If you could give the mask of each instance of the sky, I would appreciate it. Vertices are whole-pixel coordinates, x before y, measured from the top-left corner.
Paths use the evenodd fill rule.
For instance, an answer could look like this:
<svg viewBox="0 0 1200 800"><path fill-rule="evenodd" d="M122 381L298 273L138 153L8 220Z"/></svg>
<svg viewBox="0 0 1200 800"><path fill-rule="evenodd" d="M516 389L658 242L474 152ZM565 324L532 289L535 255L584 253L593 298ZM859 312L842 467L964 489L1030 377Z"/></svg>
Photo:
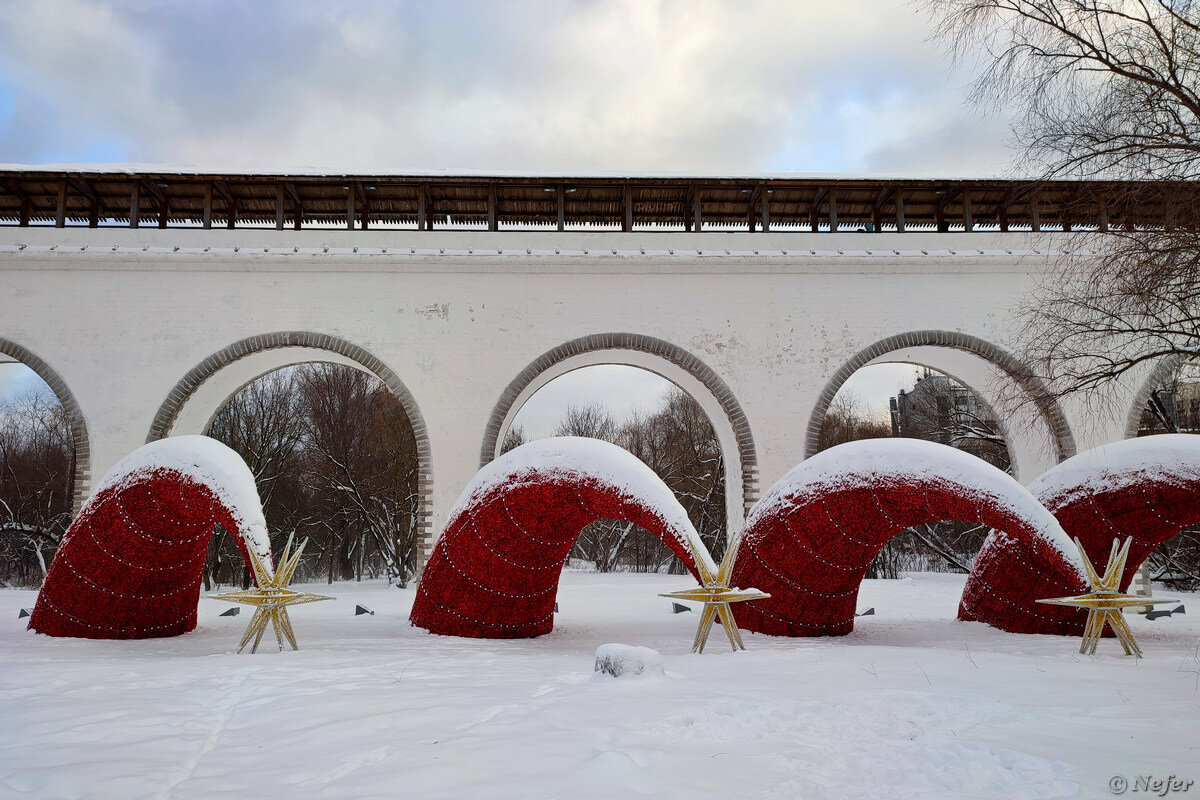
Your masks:
<svg viewBox="0 0 1200 800"><path fill-rule="evenodd" d="M266 171L303 167L362 172L719 173L852 173L886 175L1000 176L1013 174L1004 116L973 108L964 99L975 65L949 63L942 47L929 39L933 15L909 0L452 0L442 2L285 0L183 2L179 0L0 0L0 163L139 163ZM653 408L663 383L613 368L601 380L578 374L555 381L531 409L548 408L530 429L552 427L565 403L605 397L618 413ZM847 387L877 407L903 383L900 367L871 370ZM31 384L30 376L8 367L0 377L0 395Z"/></svg>
<svg viewBox="0 0 1200 800"><path fill-rule="evenodd" d="M280 0L186 2L161 0L0 0L0 161L16 163L135 162L259 169L304 166L378 172L414 170L562 172L682 171L698 173L827 172L963 175L1003 175L1009 162L1003 119L970 109L963 100L971 68L952 68L940 48L927 40L932 16L906 0L445 0L441 2L352 2Z"/></svg>
<svg viewBox="0 0 1200 800"><path fill-rule="evenodd" d="M622 365L602 365L577 369L550 382L531 397L514 417L513 426L521 426L528 441L551 436L571 405L601 404L616 421L626 420L636 412L646 415L654 412L672 383L656 374L639 368ZM864 416L885 420L889 419L889 400L900 388L911 389L917 377L925 369L909 364L878 364L859 369L840 389L838 395L853 394L857 399L857 410Z"/></svg>

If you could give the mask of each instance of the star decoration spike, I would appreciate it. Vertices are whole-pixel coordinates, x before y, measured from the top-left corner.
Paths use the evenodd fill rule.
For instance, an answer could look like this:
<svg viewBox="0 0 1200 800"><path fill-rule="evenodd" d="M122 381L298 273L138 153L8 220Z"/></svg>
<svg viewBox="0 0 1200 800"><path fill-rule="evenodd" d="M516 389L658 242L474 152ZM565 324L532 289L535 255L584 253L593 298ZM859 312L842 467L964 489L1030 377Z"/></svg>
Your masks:
<svg viewBox="0 0 1200 800"><path fill-rule="evenodd" d="M693 589L661 594L660 596L704 603L697 633L693 643L692 652L703 653L714 622L719 619L729 639L734 652L745 647L730 608L730 603L769 598L770 595L754 589L738 589L728 586L741 541L740 533L728 546L717 572L714 576L705 560L693 552L693 560L700 574L702 585Z"/></svg>
<svg viewBox="0 0 1200 800"><path fill-rule="evenodd" d="M281 559L281 566L274 572L253 549L248 548L257 587L248 590L215 594L211 598L256 606L256 610L238 649L240 654L253 637L252 653L256 652L269 622L273 625L279 650L284 650L284 636L295 651L298 647L287 611L287 606L334 599L328 596L298 592L288 588L308 540L301 543L293 554L292 550L293 540L290 536Z"/></svg>
<svg viewBox="0 0 1200 800"><path fill-rule="evenodd" d="M1111 627L1120 641L1126 654L1142 658L1142 653L1125 621L1122 613L1124 608L1144 605L1177 602L1172 600L1147 598L1119 592L1119 583L1124 571L1132 539L1128 537L1122 546L1118 539L1114 539L1107 566L1103 577L1098 576L1080 540L1077 536L1074 540L1085 568L1085 574L1092 591L1084 595L1036 600L1040 603L1069 606L1088 609L1088 614L1080 650L1081 654L1094 655L1106 624Z"/></svg>

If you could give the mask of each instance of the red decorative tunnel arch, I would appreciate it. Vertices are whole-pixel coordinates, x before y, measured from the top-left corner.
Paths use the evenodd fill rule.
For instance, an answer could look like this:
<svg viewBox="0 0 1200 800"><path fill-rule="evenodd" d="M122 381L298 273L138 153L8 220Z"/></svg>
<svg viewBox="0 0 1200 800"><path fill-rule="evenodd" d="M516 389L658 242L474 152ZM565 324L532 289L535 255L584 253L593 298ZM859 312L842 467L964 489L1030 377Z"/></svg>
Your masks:
<svg viewBox="0 0 1200 800"><path fill-rule="evenodd" d="M180 635L195 628L204 557L215 523L227 528L245 558L248 545L270 563L269 538L251 473L237 454L217 441L199 435L164 439L138 449L111 469L68 530L53 561L28 624L32 630L54 636L117 639L145 638Z"/></svg>
<svg viewBox="0 0 1200 800"><path fill-rule="evenodd" d="M413 624L434 633L479 638L526 638L549 633L553 627L553 611L561 569L581 528L598 518L611 518L634 523L659 536L695 575L697 556L715 573L715 568L685 512L667 486L648 467L625 450L599 440L563 437L528 443L509 452L481 470L458 501L424 571L410 618Z"/></svg>
<svg viewBox="0 0 1200 800"><path fill-rule="evenodd" d="M976 619L1013 632L1067 632L1071 627L1072 609L1036 606L1035 599L1074 593L1084 585L1066 537L1052 516L1015 480L981 460L946 446L913 440L867 440L831 448L801 463L781 479L751 511L732 581L738 587L754 587L771 594L771 599L738 604L734 612L741 626L753 631L786 636L844 635L852 631L859 586L873 558L891 537L913 525L946 520L982 522L1007 535L1026 559L1012 558L989 566L979 574L976 595L964 596L958 615L963 619ZM1046 573L1030 567L1052 565Z"/></svg>
<svg viewBox="0 0 1200 800"><path fill-rule="evenodd" d="M1183 528L1200 522L1200 436L1184 434L1165 434L1121 441L1095 448L1066 460L1030 484L1029 489L1048 510L1053 513L1069 536L1079 538L1093 564L1102 572L1114 538L1134 538L1120 586L1127 587L1138 567L1157 545L1178 534ZM986 542L976 563L976 570L990 562L1013 558L1010 542L994 533ZM967 586L968 592L979 579L973 571ZM1049 561L1040 567L1043 572L1055 568Z"/></svg>

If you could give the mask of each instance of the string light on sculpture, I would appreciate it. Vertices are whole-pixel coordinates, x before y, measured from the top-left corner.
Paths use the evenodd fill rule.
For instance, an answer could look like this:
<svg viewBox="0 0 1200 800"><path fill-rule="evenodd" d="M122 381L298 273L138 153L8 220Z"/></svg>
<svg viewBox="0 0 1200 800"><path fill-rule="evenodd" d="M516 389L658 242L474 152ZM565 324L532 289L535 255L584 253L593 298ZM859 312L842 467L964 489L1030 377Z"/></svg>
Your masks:
<svg viewBox="0 0 1200 800"><path fill-rule="evenodd" d="M602 517L633 523L661 539L699 581L698 559L711 574L718 570L675 495L649 467L627 451L606 442L578 437L560 437L528 443L512 450L480 470L464 490L426 564L410 616L412 623L433 633L478 638L523 638L547 634L553 630L555 597L562 568L581 529Z"/></svg>
<svg viewBox="0 0 1200 800"><path fill-rule="evenodd" d="M734 652L746 649L730 607L730 603L769 598L770 595L754 589L736 589L728 586L741 542L741 536L737 535L729 545L715 576L701 558L695 558L702 585L693 589L661 594L664 597L702 602L704 606L692 650L702 654L714 623L718 618L725 630Z"/></svg>
<svg viewBox="0 0 1200 800"><path fill-rule="evenodd" d="M274 627L279 651L283 650L284 636L295 651L298 647L287 611L287 606L334 599L328 596L298 592L288 588L307 542L302 542L296 551L292 553L293 539L289 537L278 571L272 571L252 549L249 553L257 587L247 590L212 595L212 599L217 599L256 606L255 613L238 648L239 654L253 638L252 653L256 652L268 624Z"/></svg>
<svg viewBox="0 0 1200 800"><path fill-rule="evenodd" d="M1074 591L1083 581L1069 556L1073 545L1050 513L1029 500L1027 491L1010 476L983 461L948 446L914 440L872 440L847 443L829 449L797 465L766 491L746 516L741 553L731 574L730 586L756 586L772 598L734 607L740 627L756 632L787 636L845 635L853 630L859 587L879 549L908 526L944 520L974 521L993 529L1006 547L1000 558L979 558L959 607L959 619L977 620L1014 632L1068 633L1074 615L1067 609L1038 607L1034 599Z"/></svg>
<svg viewBox="0 0 1200 800"><path fill-rule="evenodd" d="M1098 576L1080 540L1077 536L1075 542L1086 570L1086 576L1092 591L1084 595L1043 599L1036 601L1041 603L1082 608L1089 610L1080 650L1081 654L1094 655L1106 624L1111 627L1123 646L1126 654L1142 658L1142 653L1123 617L1123 609L1128 607L1173 602L1177 601L1162 599L1151 599L1120 592L1119 586L1125 567L1133 537L1128 537L1122 546L1118 538L1114 539L1105 573L1102 578Z"/></svg>
<svg viewBox="0 0 1200 800"><path fill-rule="evenodd" d="M46 635L114 639L131 639L181 635L195 628L205 552L215 525L222 525L249 563L249 550L270 564L271 550L253 475L234 451L207 436L181 436L152 442L133 451L107 472L66 532L43 585L30 620L30 628Z"/></svg>

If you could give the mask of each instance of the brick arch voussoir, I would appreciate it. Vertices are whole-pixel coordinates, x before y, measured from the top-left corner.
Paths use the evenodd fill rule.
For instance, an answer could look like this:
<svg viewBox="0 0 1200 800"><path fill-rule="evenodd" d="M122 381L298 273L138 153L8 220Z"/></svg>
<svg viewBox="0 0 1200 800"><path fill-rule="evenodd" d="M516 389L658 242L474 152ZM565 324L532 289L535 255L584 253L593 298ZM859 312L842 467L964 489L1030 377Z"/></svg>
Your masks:
<svg viewBox="0 0 1200 800"><path fill-rule="evenodd" d="M432 547L432 454L428 429L414 397L393 370L368 350L340 337L308 331L278 331L245 338L215 352L190 369L171 390L157 410L146 438L147 443L167 436L186 401L203 383L229 364L255 353L289 347L303 347L335 353L354 361L380 379L399 400L413 430L418 458L418 528L417 547L418 559L423 562Z"/></svg>
<svg viewBox="0 0 1200 800"><path fill-rule="evenodd" d="M481 467L493 461L505 418L520 395L539 375L560 362L583 353L611 350L630 350L651 354L687 371L707 388L723 409L734 434L742 471L741 478L745 511L758 499L758 463L755 444L748 418L729 386L718 373L694 355L673 343L643 334L613 332L587 335L564 343L542 354L521 370L501 393L488 419L481 448L480 463Z"/></svg>
<svg viewBox="0 0 1200 800"><path fill-rule="evenodd" d="M1056 460L1062 461L1076 454L1076 446L1070 426L1060 405L1044 382L1023 362L1005 349L977 337L959 332L936 330L908 332L885 338L866 347L840 366L823 388L815 404L806 432L805 457L810 457L818 452L820 435L826 414L835 396L844 383L859 369L878 358L892 352L909 348L928 346L956 349L971 353L991 363L999 369L1030 398L1046 423L1053 437Z"/></svg>
<svg viewBox="0 0 1200 800"><path fill-rule="evenodd" d="M62 377L47 362L26 347L0 336L0 352L20 362L35 372L52 390L63 407L72 431L75 465L73 476L72 515L77 513L90 491L90 443L86 419L76 398Z"/></svg>

